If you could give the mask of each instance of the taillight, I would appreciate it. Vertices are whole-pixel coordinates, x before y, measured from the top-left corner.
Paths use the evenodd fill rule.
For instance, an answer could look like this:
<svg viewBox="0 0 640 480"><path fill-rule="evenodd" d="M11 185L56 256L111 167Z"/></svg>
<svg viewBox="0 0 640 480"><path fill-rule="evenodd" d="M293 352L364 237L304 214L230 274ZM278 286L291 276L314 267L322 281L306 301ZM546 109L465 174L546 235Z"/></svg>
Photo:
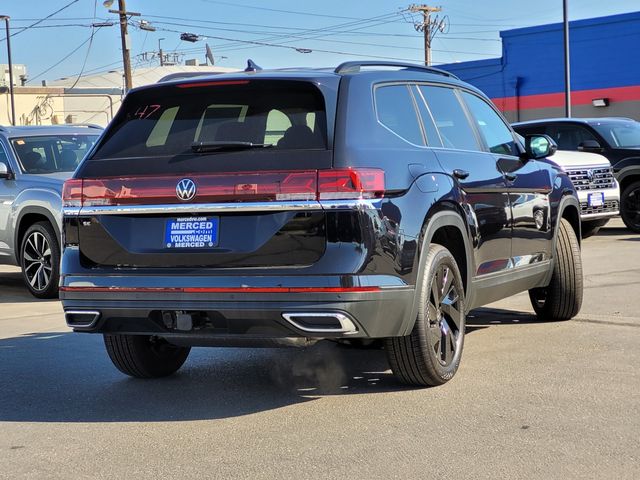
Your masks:
<svg viewBox="0 0 640 480"><path fill-rule="evenodd" d="M63 203L64 207L170 204L188 203L177 196L177 185L182 179L189 178L196 184L195 195L187 202L196 203L277 201L308 201L328 199L364 199L381 198L384 193L384 171L364 168L362 169L348 169L291 171L287 172L275 171L227 173L204 175L186 175L179 177L152 177L85 179L73 179L66 181L63 190Z"/></svg>
<svg viewBox="0 0 640 480"><path fill-rule="evenodd" d="M382 198L385 189L384 180L384 171L378 169L358 168L352 169L343 169L321 170L318 173L318 199L362 199Z"/></svg>
<svg viewBox="0 0 640 480"><path fill-rule="evenodd" d="M82 187L83 181L80 179L70 179L65 181L63 186L62 193L62 202L64 207L78 207L82 206Z"/></svg>

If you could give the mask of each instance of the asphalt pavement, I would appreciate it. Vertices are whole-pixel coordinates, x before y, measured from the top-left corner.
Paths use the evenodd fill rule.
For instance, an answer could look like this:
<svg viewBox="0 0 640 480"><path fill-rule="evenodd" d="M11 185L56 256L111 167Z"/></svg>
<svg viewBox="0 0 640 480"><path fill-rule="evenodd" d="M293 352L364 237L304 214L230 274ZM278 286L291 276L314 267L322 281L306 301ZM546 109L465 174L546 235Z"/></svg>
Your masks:
<svg viewBox="0 0 640 480"><path fill-rule="evenodd" d="M455 378L444 386L427 389L405 388L393 380L382 351L352 349L324 343L305 349L194 349L184 368L173 377L159 380L133 380L122 375L111 365L99 336L73 334L66 328L58 301L36 301L28 295L15 268L0 266L0 478L132 478L299 479L334 478L569 479L640 479L640 235L632 235L615 220L597 236L584 241L585 297L581 313L575 320L546 324L535 319L525 293L470 313L461 368Z"/></svg>

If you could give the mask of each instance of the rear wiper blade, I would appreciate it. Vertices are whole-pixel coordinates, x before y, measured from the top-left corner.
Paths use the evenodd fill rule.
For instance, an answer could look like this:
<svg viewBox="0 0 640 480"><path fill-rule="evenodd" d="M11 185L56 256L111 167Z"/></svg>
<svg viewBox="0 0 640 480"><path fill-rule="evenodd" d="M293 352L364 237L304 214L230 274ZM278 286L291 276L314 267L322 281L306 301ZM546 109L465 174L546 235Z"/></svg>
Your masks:
<svg viewBox="0 0 640 480"><path fill-rule="evenodd" d="M194 142L191 146L192 151L198 153L203 153L219 151L238 150L273 147L273 144L258 143L239 141L213 141L209 142Z"/></svg>

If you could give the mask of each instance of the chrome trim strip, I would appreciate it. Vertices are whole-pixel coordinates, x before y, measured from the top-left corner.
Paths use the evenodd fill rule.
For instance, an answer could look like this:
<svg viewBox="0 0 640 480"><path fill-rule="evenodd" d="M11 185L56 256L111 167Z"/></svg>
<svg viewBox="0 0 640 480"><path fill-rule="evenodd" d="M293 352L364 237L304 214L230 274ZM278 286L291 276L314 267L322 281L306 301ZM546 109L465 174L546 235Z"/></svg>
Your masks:
<svg viewBox="0 0 640 480"><path fill-rule="evenodd" d="M101 314L99 311L87 310L64 310L65 321L70 328L90 328L94 326L100 318ZM70 324L67 318L67 315L93 315L93 320L88 323L74 323Z"/></svg>
<svg viewBox="0 0 640 480"><path fill-rule="evenodd" d="M64 217L75 216L145 214L186 214L190 213L257 212L296 211L319 210L339 210L343 209L354 210L370 210L380 208L382 199L352 199L348 200L295 201L217 203L208 203L200 204L194 203L176 204L142 205L101 206L89 207L63 207L63 213Z"/></svg>
<svg viewBox="0 0 640 480"><path fill-rule="evenodd" d="M295 327L303 331L311 333L342 333L346 335L357 333L357 328L351 319L346 315L342 313L308 312L294 312L290 313L282 313L282 317ZM293 320L293 317L307 317L311 318L316 317L320 317L335 318L340 324L340 328L314 328L306 327Z"/></svg>

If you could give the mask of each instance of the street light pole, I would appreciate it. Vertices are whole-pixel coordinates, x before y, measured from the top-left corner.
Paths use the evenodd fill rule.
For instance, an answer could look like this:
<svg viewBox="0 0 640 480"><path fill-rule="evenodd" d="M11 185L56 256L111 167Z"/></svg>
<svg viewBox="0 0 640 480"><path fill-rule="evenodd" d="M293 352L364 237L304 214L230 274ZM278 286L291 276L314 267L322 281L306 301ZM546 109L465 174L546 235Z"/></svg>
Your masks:
<svg viewBox="0 0 640 480"><path fill-rule="evenodd" d="M10 30L9 23L10 17L5 15L1 15L0 20L5 20L6 30L7 52L9 72L9 88L11 104L11 115L12 113L11 121L13 126L15 126L15 104L13 82L13 73L11 53L10 38Z"/></svg>
<svg viewBox="0 0 640 480"><path fill-rule="evenodd" d="M569 38L568 2L568 0L563 0L563 25L564 47L564 68L565 90L565 117L571 117L571 96L570 73L570 61Z"/></svg>
<svg viewBox="0 0 640 480"><path fill-rule="evenodd" d="M159 38L158 41L158 46L160 62L160 66L164 66L163 49L162 51L161 45L161 41L165 39L166 38Z"/></svg>

